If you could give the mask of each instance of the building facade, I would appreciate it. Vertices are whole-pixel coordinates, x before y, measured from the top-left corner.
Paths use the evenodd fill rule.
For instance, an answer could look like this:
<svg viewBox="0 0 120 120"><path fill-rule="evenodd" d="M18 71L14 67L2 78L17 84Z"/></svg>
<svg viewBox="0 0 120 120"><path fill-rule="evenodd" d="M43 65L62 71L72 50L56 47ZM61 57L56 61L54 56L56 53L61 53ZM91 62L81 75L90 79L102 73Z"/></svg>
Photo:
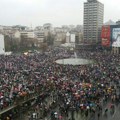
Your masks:
<svg viewBox="0 0 120 120"><path fill-rule="evenodd" d="M119 19L116 23L116 25L120 25L120 21Z"/></svg>
<svg viewBox="0 0 120 120"><path fill-rule="evenodd" d="M3 54L5 54L5 46L4 39L4 35L0 34L0 55Z"/></svg>
<svg viewBox="0 0 120 120"><path fill-rule="evenodd" d="M21 32L20 33L21 37L28 38L28 39L31 38L33 38L31 39L35 38L35 35L33 31L23 31Z"/></svg>
<svg viewBox="0 0 120 120"><path fill-rule="evenodd" d="M60 46L61 44L66 42L66 33L62 32L57 32L55 35L54 46Z"/></svg>
<svg viewBox="0 0 120 120"><path fill-rule="evenodd" d="M84 43L93 44L100 42L101 28L103 24L103 19L104 9L104 5L98 1L96 0L86 0L88 1L84 3L84 33L83 40L84 38Z"/></svg>
<svg viewBox="0 0 120 120"><path fill-rule="evenodd" d="M36 31L34 32L35 34L35 38L37 39L38 43L42 43L44 40L45 36L43 31Z"/></svg>

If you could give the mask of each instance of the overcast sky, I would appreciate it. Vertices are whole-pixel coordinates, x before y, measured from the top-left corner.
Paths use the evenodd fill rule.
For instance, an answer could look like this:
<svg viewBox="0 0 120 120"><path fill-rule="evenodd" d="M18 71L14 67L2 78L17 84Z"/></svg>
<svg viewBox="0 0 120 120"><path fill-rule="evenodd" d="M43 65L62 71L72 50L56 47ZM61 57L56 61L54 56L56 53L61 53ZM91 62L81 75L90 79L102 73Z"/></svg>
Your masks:
<svg viewBox="0 0 120 120"><path fill-rule="evenodd" d="M45 23L52 23L54 27L55 26L67 25L74 24L74 25L81 24L82 26L83 22L83 3L87 0L0 0L0 25L17 25L15 24L31 26L31 24L34 26L40 26L44 24ZM120 0L98 0L104 4L104 20L105 22L109 20L110 19L114 21L118 21L116 20L120 19Z"/></svg>

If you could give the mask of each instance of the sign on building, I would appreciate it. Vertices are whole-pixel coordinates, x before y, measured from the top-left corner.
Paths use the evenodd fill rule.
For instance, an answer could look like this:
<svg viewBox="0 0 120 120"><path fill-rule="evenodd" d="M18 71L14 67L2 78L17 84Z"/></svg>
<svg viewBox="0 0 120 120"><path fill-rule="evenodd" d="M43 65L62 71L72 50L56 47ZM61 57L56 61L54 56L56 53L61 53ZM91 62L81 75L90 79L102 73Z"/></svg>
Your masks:
<svg viewBox="0 0 120 120"><path fill-rule="evenodd" d="M110 47L111 43L111 42L110 38L111 34L110 30L111 32L110 27L109 25L107 26L103 26L102 29L101 36L102 42L102 46Z"/></svg>

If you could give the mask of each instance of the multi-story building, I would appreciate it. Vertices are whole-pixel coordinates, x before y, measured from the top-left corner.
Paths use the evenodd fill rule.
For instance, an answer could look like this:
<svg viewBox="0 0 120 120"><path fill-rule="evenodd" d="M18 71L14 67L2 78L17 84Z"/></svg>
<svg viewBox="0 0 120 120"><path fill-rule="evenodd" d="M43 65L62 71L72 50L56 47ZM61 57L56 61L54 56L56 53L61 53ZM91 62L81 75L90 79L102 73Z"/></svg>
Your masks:
<svg viewBox="0 0 120 120"><path fill-rule="evenodd" d="M100 40L101 29L103 24L103 19L104 9L104 5L98 1L96 0L86 0L88 1L84 3L84 36L83 40L84 38L84 43L94 44L99 42Z"/></svg>
<svg viewBox="0 0 120 120"><path fill-rule="evenodd" d="M35 35L33 31L23 31L19 34L21 34L21 37L28 38L28 39L33 38L31 39L35 38Z"/></svg>
<svg viewBox="0 0 120 120"><path fill-rule="evenodd" d="M34 32L35 34L35 38L37 39L38 43L40 43L44 41L45 36L43 31L36 31Z"/></svg>
<svg viewBox="0 0 120 120"><path fill-rule="evenodd" d="M13 33L13 37L19 39L20 39L21 36L20 31L16 31Z"/></svg>
<svg viewBox="0 0 120 120"><path fill-rule="evenodd" d="M58 46L61 45L61 44L66 42L66 33L64 32L57 32L55 35L54 46Z"/></svg>
<svg viewBox="0 0 120 120"><path fill-rule="evenodd" d="M35 35L33 31L22 31L21 33L20 31L21 42L23 45L31 47L34 43L35 45L35 38L34 40L35 36Z"/></svg>
<svg viewBox="0 0 120 120"><path fill-rule="evenodd" d="M5 46L4 39L4 35L0 34L0 55L5 53Z"/></svg>
<svg viewBox="0 0 120 120"><path fill-rule="evenodd" d="M68 31L66 34L66 43L70 43L70 33Z"/></svg>

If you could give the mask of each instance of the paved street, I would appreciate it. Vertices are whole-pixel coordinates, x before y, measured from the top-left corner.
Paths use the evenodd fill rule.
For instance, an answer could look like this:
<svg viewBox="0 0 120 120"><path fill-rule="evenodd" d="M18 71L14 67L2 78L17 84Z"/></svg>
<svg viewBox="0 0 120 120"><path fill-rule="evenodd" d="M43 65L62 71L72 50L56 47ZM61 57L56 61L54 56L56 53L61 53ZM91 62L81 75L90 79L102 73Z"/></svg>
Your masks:
<svg viewBox="0 0 120 120"><path fill-rule="evenodd" d="M89 112L88 117L85 116L85 114L81 114L80 109L78 112L74 111L73 114L73 118L76 120L120 120L120 106L118 103L117 105L115 104L114 103L115 107L115 108L114 112L111 112L110 106L111 102L109 99L107 103L104 103L102 99L101 100L102 108L102 112L100 112L100 116L98 119L98 112L96 111L95 115L93 115L91 116ZM57 102L58 96L56 92L52 92L49 97L48 97L42 102L47 104L45 105L48 107L50 107L50 104L56 99L57 104L59 103L59 99ZM35 112L39 113L38 114L38 119L36 120L51 120L50 117L50 113L48 113L46 117L44 119L40 119L41 115L42 114L40 110L39 110ZM72 113L70 110L68 113L68 117L64 116L64 120L72 120ZM57 112L58 116L60 113L60 111L58 105L56 106L58 107L56 107L49 112L53 111L56 112ZM29 120L27 115L25 114L23 115L22 115L22 119L25 120ZM120 90L119 92L119 88L116 88L116 93L119 94ZM108 110L106 114L105 113L105 109L108 108ZM116 86L115 83L112 83L110 84ZM32 113L34 112L32 111L28 111ZM21 118L19 119L17 120L21 120Z"/></svg>
<svg viewBox="0 0 120 120"><path fill-rule="evenodd" d="M99 118L100 119L98 119L98 115L97 117L98 112L96 112L95 116L90 116L90 115L89 113L88 117L84 117L86 116L83 114L82 115L80 111L78 112L74 111L74 119L77 120L116 120L120 120L120 105L116 105L115 108L115 110L112 114L109 108L108 111L106 115L105 116L104 110L105 112L105 108L108 108L110 103L109 102L105 105L103 105L103 110ZM50 120L50 112L44 119L40 119L40 111L36 111L39 113L39 118L36 120ZM70 110L68 113L68 117L64 117L64 120L71 120L69 119L73 120L70 118L72 118L72 114ZM44 100L47 101L47 102L48 107L53 100L52 97L49 97ZM22 119L25 120L29 120L27 115L26 114L22 116ZM57 106L55 109L52 110L56 112L59 114L60 114L60 112ZM20 120L19 118L18 120Z"/></svg>

